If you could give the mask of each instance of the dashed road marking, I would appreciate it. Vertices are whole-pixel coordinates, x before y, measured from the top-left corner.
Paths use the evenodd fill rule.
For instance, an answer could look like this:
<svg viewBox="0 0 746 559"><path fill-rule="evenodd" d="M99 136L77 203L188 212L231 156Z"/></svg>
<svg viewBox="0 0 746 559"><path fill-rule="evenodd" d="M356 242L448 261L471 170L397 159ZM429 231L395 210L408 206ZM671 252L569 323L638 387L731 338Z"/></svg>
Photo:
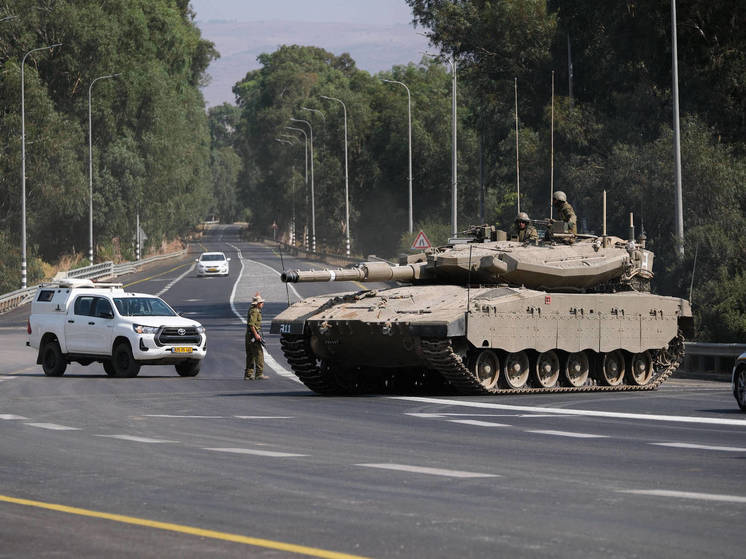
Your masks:
<svg viewBox="0 0 746 559"><path fill-rule="evenodd" d="M237 415L233 418L242 419L254 420L275 419L296 419L292 416L241 416Z"/></svg>
<svg viewBox="0 0 746 559"><path fill-rule="evenodd" d="M611 418L656 421L719 425L726 425L746 427L746 420L706 417L680 416L600 411L530 406L521 406L483 402L427 397L403 396L391 396L390 399L421 403L489 409L496 409L571 416L603 417Z"/></svg>
<svg viewBox="0 0 746 559"><path fill-rule="evenodd" d="M227 416L216 416L194 415L182 415L160 414L146 414L141 416L142 417L162 418L193 419L223 419Z"/></svg>
<svg viewBox="0 0 746 559"><path fill-rule="evenodd" d="M510 427L511 425L500 423L484 421L479 420L459 419L449 419L448 422L475 426L484 427Z"/></svg>
<svg viewBox="0 0 746 559"><path fill-rule="evenodd" d="M609 438L604 435L600 435L584 433L570 432L554 430L528 430L525 432L537 434L542 434L554 436L559 436L577 438Z"/></svg>
<svg viewBox="0 0 746 559"><path fill-rule="evenodd" d="M26 423L23 425L26 425L44 429L64 431L80 430L82 429L78 428L62 425L51 423Z"/></svg>
<svg viewBox="0 0 746 559"><path fill-rule="evenodd" d="M675 448L694 449L731 452L746 452L746 448L706 445L687 443L668 442L664 443L649 443L652 445Z"/></svg>
<svg viewBox="0 0 746 559"><path fill-rule="evenodd" d="M280 458L289 457L302 457L309 456L306 454L290 453L241 448L204 448L203 450L218 452L241 454Z"/></svg>
<svg viewBox="0 0 746 559"><path fill-rule="evenodd" d="M364 463L355 465L361 467L382 469L440 476L462 478L476 478L499 477L498 475L482 473L425 467L401 464L385 463Z"/></svg>
<svg viewBox="0 0 746 559"><path fill-rule="evenodd" d="M156 439L144 437L127 435L122 434L116 435L104 435L100 434L96 437L110 438L127 441L153 444L166 443L179 443L179 441L169 440Z"/></svg>
<svg viewBox="0 0 746 559"><path fill-rule="evenodd" d="M27 418L23 416L11 414L0 414L0 420L27 420Z"/></svg>
<svg viewBox="0 0 746 559"><path fill-rule="evenodd" d="M689 492L666 490L618 490L617 493L621 493L652 496L710 501L734 503L742 504L746 504L746 497L729 495Z"/></svg>

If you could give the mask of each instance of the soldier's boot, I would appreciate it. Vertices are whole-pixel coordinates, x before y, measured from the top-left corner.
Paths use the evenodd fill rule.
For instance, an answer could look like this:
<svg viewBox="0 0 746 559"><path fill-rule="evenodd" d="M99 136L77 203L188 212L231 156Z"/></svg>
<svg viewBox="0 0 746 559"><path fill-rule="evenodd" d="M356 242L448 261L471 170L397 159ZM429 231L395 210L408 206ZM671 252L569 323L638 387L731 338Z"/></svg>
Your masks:
<svg viewBox="0 0 746 559"><path fill-rule="evenodd" d="M244 380L254 380L254 371L252 370L246 370L244 376Z"/></svg>

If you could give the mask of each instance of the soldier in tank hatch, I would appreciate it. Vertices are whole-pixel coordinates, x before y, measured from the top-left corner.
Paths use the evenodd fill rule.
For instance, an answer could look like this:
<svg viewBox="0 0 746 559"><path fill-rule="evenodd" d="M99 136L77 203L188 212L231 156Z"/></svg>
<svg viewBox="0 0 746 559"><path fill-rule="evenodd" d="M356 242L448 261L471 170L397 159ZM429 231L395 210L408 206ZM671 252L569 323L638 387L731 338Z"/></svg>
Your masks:
<svg viewBox="0 0 746 559"><path fill-rule="evenodd" d="M252 301L247 318L247 325L245 339L246 363L244 379L249 380L257 380L269 378L263 374L264 360L263 347L263 339L261 335L262 311L264 301L260 294L257 292Z"/></svg>
<svg viewBox="0 0 746 559"><path fill-rule="evenodd" d="M553 205L557 212L559 219L560 219L568 224L568 232L577 235L577 217L572 206L567 201L566 194L562 191L556 191L553 195Z"/></svg>
<svg viewBox="0 0 746 559"><path fill-rule="evenodd" d="M537 229L530 223L530 218L526 212L520 212L517 216L515 221L513 230L511 234L511 239L516 239L520 242L537 241L539 237Z"/></svg>

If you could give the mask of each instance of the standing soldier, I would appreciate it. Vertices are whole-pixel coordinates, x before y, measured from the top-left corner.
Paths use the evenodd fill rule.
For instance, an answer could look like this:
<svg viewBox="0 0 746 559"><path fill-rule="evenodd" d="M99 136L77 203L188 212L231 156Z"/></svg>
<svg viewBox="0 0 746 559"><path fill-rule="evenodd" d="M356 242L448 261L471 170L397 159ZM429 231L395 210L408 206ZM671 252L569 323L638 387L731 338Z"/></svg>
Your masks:
<svg viewBox="0 0 746 559"><path fill-rule="evenodd" d="M262 315L261 310L264 304L264 300L258 292L253 298L248 314L247 321L247 326L245 338L246 364L244 379L251 380L255 379L259 380L269 378L263 374L264 358L262 345L263 341L261 334Z"/></svg>
<svg viewBox="0 0 746 559"><path fill-rule="evenodd" d="M534 226L530 224L530 218L526 212L520 212L517 216L511 238L516 238L520 242L537 241L539 237L538 232Z"/></svg>
<svg viewBox="0 0 746 559"><path fill-rule="evenodd" d="M561 191L555 191L553 197L553 204L557 211L560 219L568 224L568 233L577 234L577 217L571 205L567 202L567 198L565 193Z"/></svg>

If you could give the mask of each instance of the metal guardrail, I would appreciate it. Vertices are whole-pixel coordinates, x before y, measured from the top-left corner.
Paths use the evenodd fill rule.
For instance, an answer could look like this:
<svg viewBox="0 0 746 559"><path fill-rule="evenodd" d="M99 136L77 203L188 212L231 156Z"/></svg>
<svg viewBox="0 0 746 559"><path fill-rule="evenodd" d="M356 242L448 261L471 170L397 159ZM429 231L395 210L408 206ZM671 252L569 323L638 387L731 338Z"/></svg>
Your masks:
<svg viewBox="0 0 746 559"><path fill-rule="evenodd" d="M740 354L746 352L746 344L726 343L715 343L685 342L685 358L681 368L687 371L692 371L705 372L710 371L728 373L732 370L735 360Z"/></svg>
<svg viewBox="0 0 746 559"><path fill-rule="evenodd" d="M72 278L87 279L100 279L120 276L136 272L139 267L158 261L181 256L188 251L184 249L177 252L159 255L133 262L127 262L116 265L109 261L60 273L56 277L56 279ZM0 295L0 314L7 312L30 301L39 286L35 285L27 288Z"/></svg>

